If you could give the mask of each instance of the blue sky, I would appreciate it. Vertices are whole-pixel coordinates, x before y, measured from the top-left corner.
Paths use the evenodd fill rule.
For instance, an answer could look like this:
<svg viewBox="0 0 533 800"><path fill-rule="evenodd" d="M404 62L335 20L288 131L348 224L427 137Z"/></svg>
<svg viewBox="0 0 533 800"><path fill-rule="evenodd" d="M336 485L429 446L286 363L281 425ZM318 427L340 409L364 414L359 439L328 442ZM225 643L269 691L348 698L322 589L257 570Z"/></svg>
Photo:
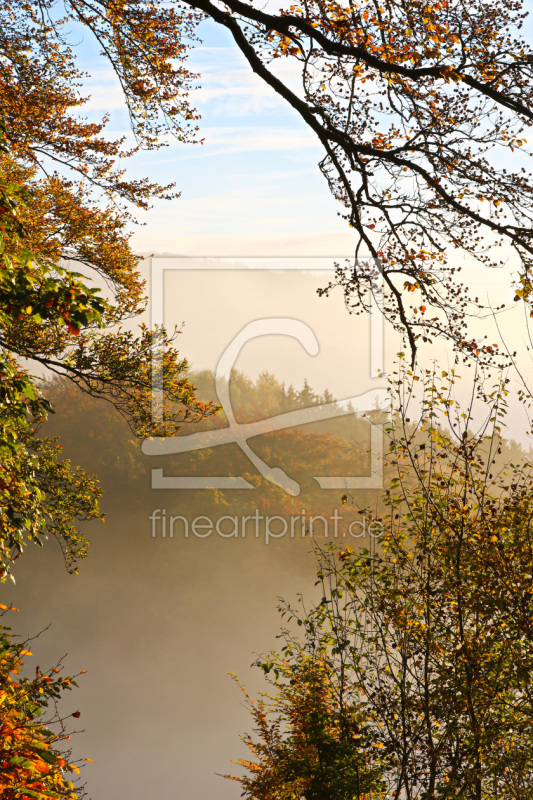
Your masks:
<svg viewBox="0 0 533 800"><path fill-rule="evenodd" d="M165 183L173 181L182 195L177 201L157 202L153 209L141 217L144 226L135 230L134 243L137 250L196 255L268 255L349 254L353 235L337 214L339 207L331 197L326 183L317 166L323 152L315 137L299 119L295 112L253 73L227 34L209 22L201 25L202 43L191 54L190 67L201 74L200 87L190 98L203 117L200 123L203 145L186 145L169 140L169 146L156 152L142 152L129 162L128 172L132 176L147 176ZM128 123L119 86L94 47L85 39L80 48L81 64L92 75L87 84L91 98L86 108L91 117L111 112L108 134L127 132ZM290 67L284 63L280 69L290 78Z"/></svg>

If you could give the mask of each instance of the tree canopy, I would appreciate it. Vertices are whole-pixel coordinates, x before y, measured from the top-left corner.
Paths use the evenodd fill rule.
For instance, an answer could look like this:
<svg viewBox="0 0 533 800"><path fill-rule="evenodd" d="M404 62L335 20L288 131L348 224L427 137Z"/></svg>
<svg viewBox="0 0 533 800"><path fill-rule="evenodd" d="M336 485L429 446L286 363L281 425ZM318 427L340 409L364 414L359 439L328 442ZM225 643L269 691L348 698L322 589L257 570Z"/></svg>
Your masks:
<svg viewBox="0 0 533 800"><path fill-rule="evenodd" d="M413 354L421 340L445 335L461 350L491 352L469 333L467 322L484 305L461 280L459 258L465 256L489 267L503 267L513 252L515 299L530 304L532 178L527 166L526 133L532 122L531 48L520 32L527 14L516 0L412 2L367 0L343 4L311 1L273 11L242 1L182 0L171 5L157 2L64 3L61 18L54 3L12 1L2 8L0 47L0 117L5 120L12 156L2 166L11 179L33 184L29 233L50 255L65 254L89 264L111 282L129 314L142 307L142 295L126 229L130 202L145 209L153 197L177 197L173 187L127 178L120 163L140 148L160 148L169 132L185 142L198 142L198 117L188 96L198 77L186 67L189 48L199 45L198 24L209 18L227 29L253 71L293 108L325 148L320 167L354 234L354 261L338 265L337 280L344 288L347 305L354 310L368 309L369 292L378 295L386 317L407 334ZM70 27L89 32L116 74L130 118L135 144L105 138L106 119L92 124L79 117L86 98ZM296 65L300 83L281 78L276 64L285 59Z"/></svg>
<svg viewBox="0 0 533 800"><path fill-rule="evenodd" d="M464 352L483 350L488 344L475 342L466 325L469 314L479 312L483 305L460 279L458 259L465 255L488 267L501 267L514 252L516 298L530 305L533 244L531 234L533 180L527 166L525 134L532 123L532 48L519 32L527 15L522 3L511 0L413 0L360 0L343 3L314 0L288 5L278 11L241 0L184 0L184 6L200 11L227 29L253 71L287 102L316 135L325 151L320 167L355 236L353 262L338 265L337 280L344 288L348 307L368 310L369 291L377 295L388 319L407 335L413 354L421 339L445 336ZM281 59L294 65L299 81L283 77L276 67Z"/></svg>
<svg viewBox="0 0 533 800"><path fill-rule="evenodd" d="M0 552L4 580L28 539L40 542L51 533L61 542L69 569L86 551L86 542L76 531L75 520L98 516L98 486L95 480L59 458L60 445L38 436L38 428L52 409L37 378L28 371L29 363L66 377L87 393L110 401L129 422L137 436L175 434L183 421L197 420L214 411L210 403L200 403L187 376L187 360L179 357L174 345L177 332L151 331L143 324L137 333L131 321L145 308L146 298L137 259L130 246L127 227L134 207L146 208L153 197L175 197L172 187L161 187L147 180L128 180L116 163L142 147L153 148L164 129L188 140L196 128L184 94L190 75L180 64L187 49L184 40L193 23L194 13L180 17L171 8L138 4L123 20L124 6L73 4L60 19L56 4L17 2L4 5L0 12L0 298L0 369L3 377L0 410L3 440ZM80 93L81 77L65 27L76 23L88 28L119 75L137 144L128 148L101 135L107 119L96 125L83 120L78 113L86 98ZM152 406L152 360L155 347L163 354L162 384L166 407L156 423Z"/></svg>
<svg viewBox="0 0 533 800"><path fill-rule="evenodd" d="M533 617L531 526L532 479L530 463L498 464L501 443L499 423L505 411L505 383L484 396L493 418L476 435L469 431L461 409L450 414L449 389L453 378L426 372L424 408L419 424L409 422L404 411L390 428L389 460L398 472L385 492L386 512L377 516L371 508L364 512L382 525L383 534L363 550L339 545L319 554L317 602L281 606L285 621L282 650L259 658L257 663L271 680L274 693L251 705L256 735L245 737L254 758L238 762L248 770L239 780L245 797L317 800L349 800L374 797L443 798L530 798L533 786L531 689ZM444 406L451 428L442 427Z"/></svg>
<svg viewBox="0 0 533 800"><path fill-rule="evenodd" d="M9 612L15 612L19 609L0 604L0 719L0 793L4 800L22 800L27 797L36 800L76 800L80 795L80 787L75 785L76 775L80 776L80 767L71 761L71 754L65 744L70 738L67 728L66 716L61 714L58 708L58 702L63 694L77 685L75 676L63 676L61 664L46 671L37 666L32 677L23 674L25 658L32 656L28 642L18 642L2 618ZM76 719L80 717L80 712L76 710L67 716Z"/></svg>

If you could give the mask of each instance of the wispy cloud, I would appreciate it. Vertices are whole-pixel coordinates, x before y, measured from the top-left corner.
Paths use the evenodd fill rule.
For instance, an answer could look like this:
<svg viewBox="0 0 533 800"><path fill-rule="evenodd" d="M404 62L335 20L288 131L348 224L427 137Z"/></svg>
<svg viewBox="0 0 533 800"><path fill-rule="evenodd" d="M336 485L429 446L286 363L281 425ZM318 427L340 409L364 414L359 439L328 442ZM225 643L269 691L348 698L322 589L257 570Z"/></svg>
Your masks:
<svg viewBox="0 0 533 800"><path fill-rule="evenodd" d="M198 94L198 103L201 108L209 109L209 113L229 115L239 117L270 113L275 110L283 114L288 114L286 101L279 97L274 90L252 71L248 63L236 48L224 47L202 47L193 52L190 63L191 67L201 75L201 89ZM294 91L298 93L300 84L301 66L293 60L278 59L267 67L282 80Z"/></svg>
<svg viewBox="0 0 533 800"><path fill-rule="evenodd" d="M278 127L254 126L227 126L223 127L210 127L202 130L202 135L205 140L204 145L193 147L175 145L173 152L164 159L166 163L186 159L214 157L236 153L270 151L284 151L289 155L294 154L303 149L321 151L317 138L311 131Z"/></svg>
<svg viewBox="0 0 533 800"><path fill-rule="evenodd" d="M125 108L124 96L118 80L115 74L111 68L92 68L89 77L85 79L84 86L82 92L90 97L83 108L86 111L110 112Z"/></svg>
<svg viewBox="0 0 533 800"><path fill-rule="evenodd" d="M236 48L224 47L213 47L201 45L191 55L188 67L200 75L197 89L191 91L191 100L202 112L209 116L221 116L239 118L271 113L274 109L282 113L286 113L286 103L260 78L254 74L245 60ZM117 77L110 67L97 67L90 70L90 76L86 79L84 89L90 97L84 109L92 111L115 111L124 108L124 96ZM273 70L297 90L299 74L299 68L297 64L281 61L273 66Z"/></svg>

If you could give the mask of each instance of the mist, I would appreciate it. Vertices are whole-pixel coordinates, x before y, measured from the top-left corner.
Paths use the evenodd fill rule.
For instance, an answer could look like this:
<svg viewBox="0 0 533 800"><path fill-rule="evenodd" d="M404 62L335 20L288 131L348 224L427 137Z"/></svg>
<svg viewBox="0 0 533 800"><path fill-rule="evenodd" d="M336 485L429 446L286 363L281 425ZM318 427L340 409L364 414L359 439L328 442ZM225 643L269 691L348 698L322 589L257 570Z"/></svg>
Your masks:
<svg viewBox="0 0 533 800"><path fill-rule="evenodd" d="M80 718L67 720L79 732L71 737L74 756L94 759L82 769L88 795L99 800L206 797L227 800L240 797L239 784L219 777L216 773L241 773L230 761L248 755L238 736L252 728L239 688L227 674L234 671L253 696L267 688L260 670L250 668L255 655L276 647L281 622L276 608L280 596L292 601L300 591L310 599L315 593L314 537L304 536L299 523L291 534L279 536L279 521L271 524L272 536L267 538L264 515L331 514L336 507L342 510L340 490L322 491L312 477L313 471L342 470L356 458L360 475L368 471L368 422L352 415L333 422L334 432L321 423L258 438L253 447L269 462L283 465L302 487L301 495L293 498L266 480L254 478L258 491L154 490L151 486L151 468L163 464L166 472L181 474L254 472L235 444L193 454L147 458L125 422L110 405L87 398L66 382L57 381L47 388L56 410L41 435L61 436L64 456L101 477L106 522L80 523L90 542L89 557L79 562L79 575L68 575L60 548L52 536L42 549L30 544L15 567L16 586L4 585L1 590L2 602L15 604L20 610L11 623L21 637L34 637L27 669L51 667L63 656L68 675L87 670L79 679L79 688L67 693L60 706L64 716L80 710ZM232 400L239 419L280 411L289 400L294 406L322 400L309 386L291 389L266 373L256 383L237 373L232 381ZM215 525L222 516L239 518L256 508L264 519L231 537L231 518L207 535L198 536L180 522L163 536L160 516L182 515L191 525L196 515L207 515ZM204 396L212 392L213 374L206 372L192 376ZM355 493L363 504L377 495L374 490ZM316 523L317 539L323 540L323 524ZM160 508L159 521L149 519ZM211 424L223 427L224 418Z"/></svg>

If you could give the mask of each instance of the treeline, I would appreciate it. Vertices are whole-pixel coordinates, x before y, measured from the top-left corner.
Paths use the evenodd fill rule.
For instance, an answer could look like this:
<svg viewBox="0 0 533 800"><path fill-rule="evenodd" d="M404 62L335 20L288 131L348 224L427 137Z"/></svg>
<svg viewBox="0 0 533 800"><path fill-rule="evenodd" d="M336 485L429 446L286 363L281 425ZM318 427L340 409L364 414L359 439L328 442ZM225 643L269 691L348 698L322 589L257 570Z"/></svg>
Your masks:
<svg viewBox="0 0 533 800"><path fill-rule="evenodd" d="M236 443L173 455L149 456L143 454L140 441L112 405L91 398L65 380L54 380L46 390L56 410L42 430L43 435L60 436L65 456L73 458L88 471L98 474L103 490L102 511L163 508L191 519L197 516L246 515L258 509L259 513L284 516L301 514L304 508L307 516L320 515L329 519L336 509L344 517L337 529L342 532L363 508L379 509L383 496L380 489L321 489L315 476L368 476L370 472L370 425L385 422L385 415L378 410L370 411L367 419L354 413L258 436L249 442L250 447L268 466L280 468L302 488L299 496L292 496L260 475ZM336 402L330 393L319 394L305 381L301 389L285 385L265 371L255 381L238 372L232 375L230 389L232 408L237 422L244 424L321 403ZM152 469L163 469L165 477L241 476L257 490L174 489L152 489ZM214 374L209 371L199 371L190 375L201 401L217 400ZM228 427L224 411L216 415L199 423L183 426L180 437L202 430ZM502 464L524 457L520 446L511 441L503 441L500 457ZM384 484L389 482L390 468L384 467ZM321 525L317 523L313 532L320 534ZM387 451L388 441L386 431L383 448Z"/></svg>
<svg viewBox="0 0 533 800"><path fill-rule="evenodd" d="M88 471L97 473L104 489L103 509L125 505L129 509L146 503L161 504L191 515L224 509L228 513L243 514L256 507L273 514L299 513L303 507L308 513L327 514L341 505L345 490L321 490L314 476L366 476L370 474L370 421L352 413L330 420L320 421L259 436L248 442L260 458L273 467L279 467L301 486L301 495L292 497L257 473L253 465L235 443L193 452L155 457L143 455L140 442L112 405L94 400L66 381L56 379L46 389L56 412L43 427L42 434L53 437L60 436L66 457L72 457ZM301 389L285 385L265 371L255 381L240 373L232 375L230 390L232 409L238 422L242 424L335 400L329 392L318 393L305 381ZM151 490L151 469L164 469L165 476L241 476L256 487L257 491L227 490ZM217 401L214 374L208 370L190 375L200 399ZM227 420L222 409L217 415L201 422L183 426L180 436L207 429L227 427ZM377 494L374 489L351 493L361 507L377 502ZM369 416L378 422L380 413L374 410Z"/></svg>

